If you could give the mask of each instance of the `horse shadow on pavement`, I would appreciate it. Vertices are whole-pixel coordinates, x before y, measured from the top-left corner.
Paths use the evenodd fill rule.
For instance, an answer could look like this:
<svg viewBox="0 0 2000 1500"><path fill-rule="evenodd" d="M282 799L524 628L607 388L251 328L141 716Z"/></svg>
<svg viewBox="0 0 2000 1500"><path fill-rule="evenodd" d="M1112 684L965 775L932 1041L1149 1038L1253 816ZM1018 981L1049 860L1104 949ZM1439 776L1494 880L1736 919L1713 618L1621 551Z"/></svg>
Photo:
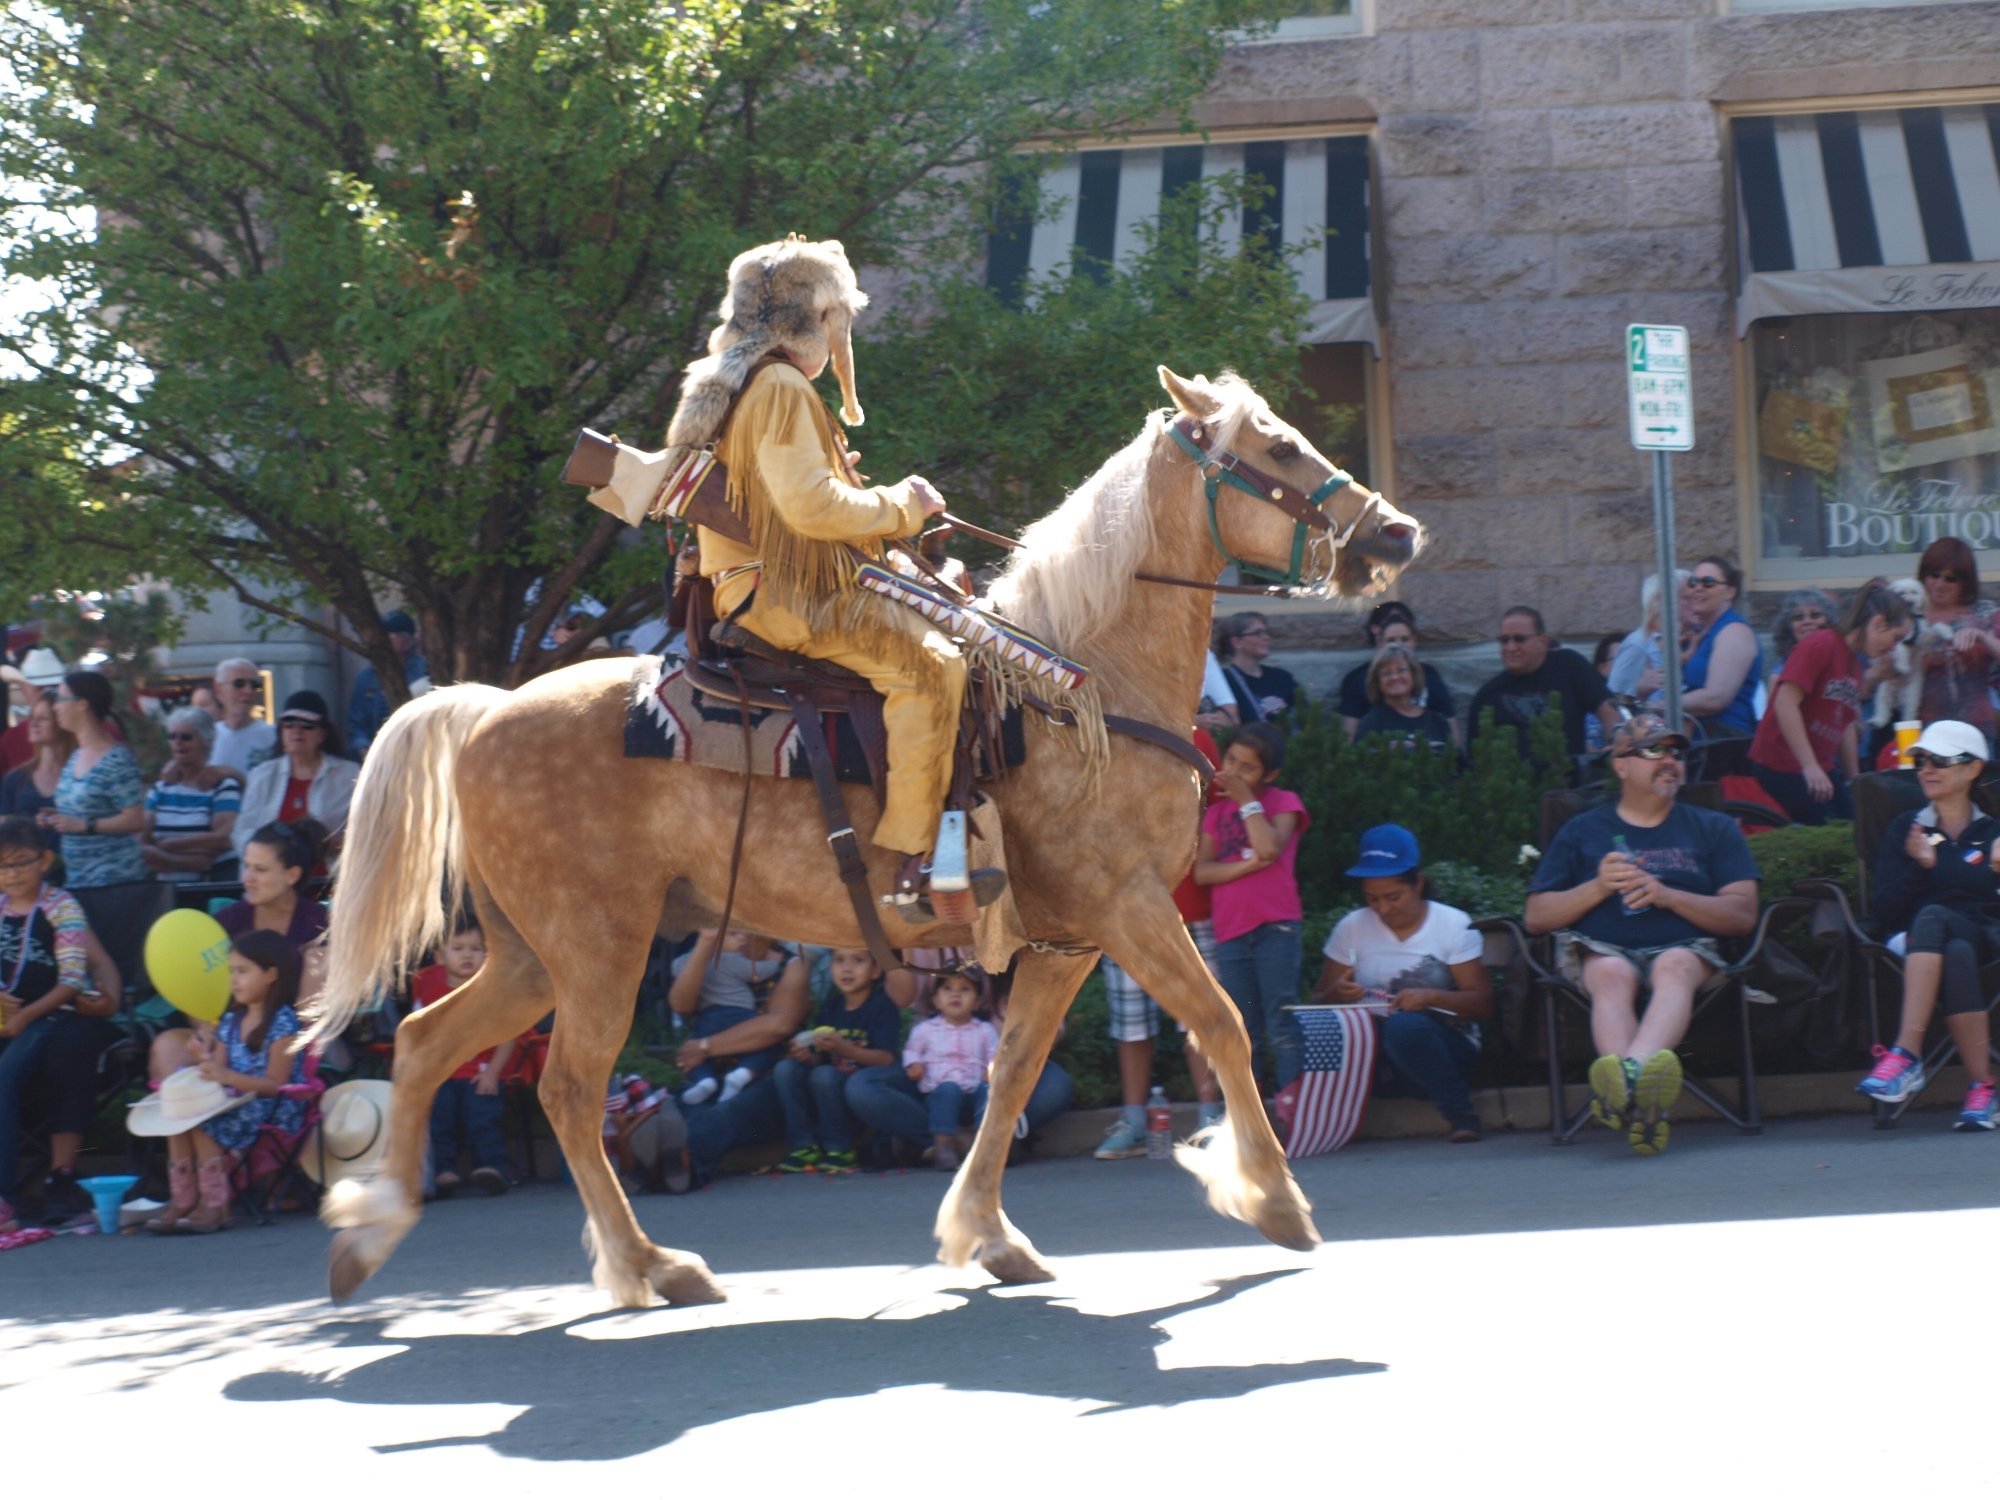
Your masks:
<svg viewBox="0 0 2000 1500"><path fill-rule="evenodd" d="M1170 1340L1159 1319L1215 1306L1296 1271L1283 1270L1227 1279L1190 1301L1114 1315L1085 1314L1049 1295L994 1295L994 1287L951 1292L963 1303L924 1316L835 1318L674 1329L666 1308L642 1315L662 1319L660 1333L606 1340L569 1336L607 1314L524 1333L412 1337L388 1333L390 1318L327 1324L342 1349L395 1345L398 1351L336 1376L272 1370L239 1377L224 1388L227 1398L247 1402L332 1399L366 1406L498 1404L525 1408L497 1432L385 1446L381 1453L476 1445L505 1457L538 1460L621 1459L668 1445L692 1430L744 1416L916 1386L1096 1402L1098 1412L1215 1400L1302 1382L1386 1371L1387 1365L1335 1357L1286 1364L1161 1368L1154 1352Z"/></svg>

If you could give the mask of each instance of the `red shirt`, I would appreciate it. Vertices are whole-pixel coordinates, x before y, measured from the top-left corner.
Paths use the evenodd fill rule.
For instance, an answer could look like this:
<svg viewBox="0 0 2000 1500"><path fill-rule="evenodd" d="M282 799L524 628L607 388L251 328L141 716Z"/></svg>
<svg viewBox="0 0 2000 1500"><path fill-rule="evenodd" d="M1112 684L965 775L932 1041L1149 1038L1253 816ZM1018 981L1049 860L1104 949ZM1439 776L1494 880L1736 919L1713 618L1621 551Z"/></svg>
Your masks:
<svg viewBox="0 0 2000 1500"><path fill-rule="evenodd" d="M1840 630L1823 627L1800 640L1789 655L1775 686L1793 683L1803 692L1800 709L1819 767L1830 774L1839 766L1839 747L1846 729L1859 720L1861 703L1861 673L1858 659ZM1758 725L1749 756L1754 763L1779 774L1801 775L1802 768L1783 735L1775 712L1776 688L1771 705Z"/></svg>
<svg viewBox="0 0 2000 1500"><path fill-rule="evenodd" d="M28 721L24 719L0 734L0 775L4 775L16 767L27 763L33 758L34 750L28 739Z"/></svg>
<svg viewBox="0 0 2000 1500"><path fill-rule="evenodd" d="M288 777L285 793L281 803L276 821L283 822L298 822L308 817L311 778Z"/></svg>
<svg viewBox="0 0 2000 1500"><path fill-rule="evenodd" d="M1183 921L1189 923L1210 920L1212 907L1209 888L1195 883L1192 866L1174 891L1172 898ZM1212 737L1206 729L1196 726L1193 731L1193 742L1212 766L1219 766L1219 752ZM1212 804L1221 794L1211 781L1207 800Z"/></svg>
<svg viewBox="0 0 2000 1500"><path fill-rule="evenodd" d="M443 964L433 964L417 971L411 976L410 985L413 1004L417 1009L438 1001L457 987ZM463 1064L450 1075L451 1079L476 1080L490 1063L496 1049L489 1048Z"/></svg>

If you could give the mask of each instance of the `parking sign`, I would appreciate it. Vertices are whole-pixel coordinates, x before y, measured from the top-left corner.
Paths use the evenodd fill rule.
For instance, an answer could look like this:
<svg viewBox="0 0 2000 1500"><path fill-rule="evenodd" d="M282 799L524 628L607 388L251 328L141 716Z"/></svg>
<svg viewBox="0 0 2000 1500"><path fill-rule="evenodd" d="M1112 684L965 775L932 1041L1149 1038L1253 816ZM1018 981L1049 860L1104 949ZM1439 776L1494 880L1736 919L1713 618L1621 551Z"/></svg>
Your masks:
<svg viewBox="0 0 2000 1500"><path fill-rule="evenodd" d="M1688 451L1694 442L1689 344L1685 327L1629 324L1626 337L1631 440L1636 449L1651 451Z"/></svg>

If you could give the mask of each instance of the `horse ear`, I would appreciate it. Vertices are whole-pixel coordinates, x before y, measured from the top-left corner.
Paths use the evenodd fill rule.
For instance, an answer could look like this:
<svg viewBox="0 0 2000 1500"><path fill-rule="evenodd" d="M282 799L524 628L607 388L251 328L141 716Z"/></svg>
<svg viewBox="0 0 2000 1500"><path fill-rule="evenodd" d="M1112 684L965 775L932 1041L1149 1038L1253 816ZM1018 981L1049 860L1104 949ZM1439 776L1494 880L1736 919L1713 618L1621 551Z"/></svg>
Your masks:
<svg viewBox="0 0 2000 1500"><path fill-rule="evenodd" d="M1220 408L1202 377L1189 381L1162 365L1157 367L1160 382L1182 412L1192 417L1206 420Z"/></svg>

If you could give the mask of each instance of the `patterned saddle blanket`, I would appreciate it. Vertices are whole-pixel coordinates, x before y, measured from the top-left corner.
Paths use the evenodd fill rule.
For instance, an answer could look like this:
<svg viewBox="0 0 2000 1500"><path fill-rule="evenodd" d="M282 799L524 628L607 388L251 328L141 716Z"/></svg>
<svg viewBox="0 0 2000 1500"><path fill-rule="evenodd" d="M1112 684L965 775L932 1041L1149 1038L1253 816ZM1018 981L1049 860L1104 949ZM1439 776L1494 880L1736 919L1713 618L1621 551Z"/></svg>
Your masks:
<svg viewBox="0 0 2000 1500"><path fill-rule="evenodd" d="M784 711L739 707L735 702L710 698L688 679L685 662L677 658L641 657L635 669L625 725L624 754L629 758L654 758L680 761L741 774L745 759L743 713L749 717L750 773L810 780L810 766L794 715ZM857 785L873 784L868 751L848 714L828 712L819 718L839 781ZM1000 733L1007 767L1019 766L1026 757L1019 708L1007 712Z"/></svg>

